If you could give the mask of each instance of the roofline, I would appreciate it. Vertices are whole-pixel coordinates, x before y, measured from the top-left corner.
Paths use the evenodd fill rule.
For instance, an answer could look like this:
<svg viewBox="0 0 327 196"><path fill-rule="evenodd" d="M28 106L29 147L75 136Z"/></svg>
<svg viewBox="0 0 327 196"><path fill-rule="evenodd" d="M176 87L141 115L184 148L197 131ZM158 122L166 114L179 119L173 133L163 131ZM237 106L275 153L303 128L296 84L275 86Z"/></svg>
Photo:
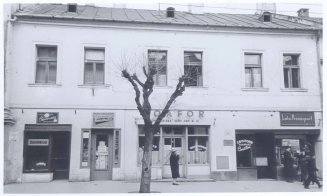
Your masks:
<svg viewBox="0 0 327 196"><path fill-rule="evenodd" d="M248 32L248 34L251 30L262 32L266 32L266 34L287 33L315 34L322 29L320 28L311 28L307 29L299 28L278 28L260 27L238 26L216 25L187 24L183 24L164 22L154 22L132 21L122 21L118 20L98 19L84 18L66 17L56 17L28 15L14 15L17 17L17 21L26 23L55 25L76 26L100 27L99 24L100 24L102 28L107 27L111 27L122 28L121 24L129 24L130 26L125 28L129 28L140 29L145 29L152 30L146 27L153 26L158 26L165 27L165 29L153 29L156 30L170 30L194 31L205 30L206 32L214 30L217 32L217 28L223 28L229 32L233 31ZM181 27L185 29L178 29L175 27ZM81 22L76 25L76 21ZM57 23L53 21L57 21ZM257 33L259 32L252 32Z"/></svg>

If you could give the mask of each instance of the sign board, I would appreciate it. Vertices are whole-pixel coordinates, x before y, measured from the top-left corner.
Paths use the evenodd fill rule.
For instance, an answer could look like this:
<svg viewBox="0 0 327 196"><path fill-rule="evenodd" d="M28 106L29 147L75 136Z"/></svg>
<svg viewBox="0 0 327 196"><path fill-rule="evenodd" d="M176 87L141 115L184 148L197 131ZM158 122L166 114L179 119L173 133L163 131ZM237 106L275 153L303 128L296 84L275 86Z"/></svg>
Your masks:
<svg viewBox="0 0 327 196"><path fill-rule="evenodd" d="M93 122L92 126L95 127L114 127L114 113L93 113Z"/></svg>
<svg viewBox="0 0 327 196"><path fill-rule="evenodd" d="M28 139L28 146L48 146L49 144L49 139Z"/></svg>
<svg viewBox="0 0 327 196"><path fill-rule="evenodd" d="M315 121L314 112L280 112L280 120L281 126L315 126Z"/></svg>
<svg viewBox="0 0 327 196"><path fill-rule="evenodd" d="M55 112L38 112L37 115L37 123L42 124L54 123L57 124L58 122L59 113Z"/></svg>
<svg viewBox="0 0 327 196"><path fill-rule="evenodd" d="M268 166L268 158L266 157L256 157L256 166Z"/></svg>
<svg viewBox="0 0 327 196"><path fill-rule="evenodd" d="M235 143L237 143L237 151L239 152L244 151L250 149L251 149L253 142L253 141L246 139L243 139L239 140Z"/></svg>

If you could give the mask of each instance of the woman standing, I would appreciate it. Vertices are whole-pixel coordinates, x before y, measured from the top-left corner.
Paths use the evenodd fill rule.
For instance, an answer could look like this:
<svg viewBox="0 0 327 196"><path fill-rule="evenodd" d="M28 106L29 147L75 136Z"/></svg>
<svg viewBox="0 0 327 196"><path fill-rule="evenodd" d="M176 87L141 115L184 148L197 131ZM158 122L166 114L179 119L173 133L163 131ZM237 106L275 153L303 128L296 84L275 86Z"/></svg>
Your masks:
<svg viewBox="0 0 327 196"><path fill-rule="evenodd" d="M294 181L293 176L294 178L294 167L293 169L294 160L291 153L291 147L287 147L284 153L283 152L284 160L284 175L286 179L287 182L292 182Z"/></svg>
<svg viewBox="0 0 327 196"><path fill-rule="evenodd" d="M177 178L180 177L179 172L179 163L178 165L179 159L179 154L178 156L177 151L176 149L172 149L171 151L170 160L170 164L171 170L173 181L173 185L180 185L177 182Z"/></svg>

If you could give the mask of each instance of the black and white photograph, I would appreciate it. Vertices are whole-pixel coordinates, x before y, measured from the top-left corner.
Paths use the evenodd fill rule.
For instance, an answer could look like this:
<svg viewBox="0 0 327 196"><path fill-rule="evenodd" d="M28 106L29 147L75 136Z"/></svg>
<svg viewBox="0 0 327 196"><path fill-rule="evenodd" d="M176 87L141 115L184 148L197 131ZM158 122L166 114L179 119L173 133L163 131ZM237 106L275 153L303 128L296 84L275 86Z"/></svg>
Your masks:
<svg viewBox="0 0 327 196"><path fill-rule="evenodd" d="M324 56L323 23L325 5L323 1L230 1L121 1L29 1L2 2L3 19L2 36L3 63L2 72L3 107L2 180L3 194L138 194L218 194L248 195L259 193L290 195L326 195L324 182L326 146L323 141L323 88L324 84L323 60Z"/></svg>

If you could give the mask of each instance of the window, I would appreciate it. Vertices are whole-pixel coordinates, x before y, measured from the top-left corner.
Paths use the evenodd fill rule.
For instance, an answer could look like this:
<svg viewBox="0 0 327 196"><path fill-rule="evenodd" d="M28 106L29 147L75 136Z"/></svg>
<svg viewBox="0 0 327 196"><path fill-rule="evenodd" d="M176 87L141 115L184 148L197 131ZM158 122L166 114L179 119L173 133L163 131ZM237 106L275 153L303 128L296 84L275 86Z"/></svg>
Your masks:
<svg viewBox="0 0 327 196"><path fill-rule="evenodd" d="M82 152L81 157L81 167L89 167L89 160L90 154L89 150L90 130L83 130L82 133L82 147L81 154Z"/></svg>
<svg viewBox="0 0 327 196"><path fill-rule="evenodd" d="M119 130L115 130L114 133L114 167L119 167L120 165L120 132Z"/></svg>
<svg viewBox="0 0 327 196"><path fill-rule="evenodd" d="M300 88L300 78L299 69L300 71L299 64L299 55L297 54L284 54L283 57L284 76L284 82L285 88Z"/></svg>
<svg viewBox="0 0 327 196"><path fill-rule="evenodd" d="M104 84L104 71L105 53L104 49L95 49L85 48L85 57L84 62L85 66L84 73L84 84Z"/></svg>
<svg viewBox="0 0 327 196"><path fill-rule="evenodd" d="M153 50L148 50L148 63L149 69L153 69L156 70L156 74L154 76L154 84L158 86L166 86L167 84L167 51Z"/></svg>
<svg viewBox="0 0 327 196"><path fill-rule="evenodd" d="M185 85L188 86L203 86L202 71L202 52L184 52L184 73L187 77L185 81Z"/></svg>
<svg viewBox="0 0 327 196"><path fill-rule="evenodd" d="M39 45L35 48L37 49L36 70L36 75L35 82L38 83L51 84L55 84L56 82L57 68L57 47L55 46L39 46Z"/></svg>
<svg viewBox="0 0 327 196"><path fill-rule="evenodd" d="M252 54L246 53L245 56L245 87L249 88L253 88L262 87L262 81L261 54Z"/></svg>
<svg viewBox="0 0 327 196"><path fill-rule="evenodd" d="M204 127L196 126L194 127L188 127L188 164L208 164L208 132L207 127Z"/></svg>
<svg viewBox="0 0 327 196"><path fill-rule="evenodd" d="M153 139L152 152L152 163L153 165L157 165L160 164L160 153L159 149L160 145L160 136L159 134L155 134ZM138 158L138 165L141 165L142 163L143 154L145 142L145 137L144 128L145 127L141 126L139 128L139 141Z"/></svg>
<svg viewBox="0 0 327 196"><path fill-rule="evenodd" d="M255 136L252 134L237 134L236 136L236 140L237 162L237 167L252 167L254 166L255 148Z"/></svg>

